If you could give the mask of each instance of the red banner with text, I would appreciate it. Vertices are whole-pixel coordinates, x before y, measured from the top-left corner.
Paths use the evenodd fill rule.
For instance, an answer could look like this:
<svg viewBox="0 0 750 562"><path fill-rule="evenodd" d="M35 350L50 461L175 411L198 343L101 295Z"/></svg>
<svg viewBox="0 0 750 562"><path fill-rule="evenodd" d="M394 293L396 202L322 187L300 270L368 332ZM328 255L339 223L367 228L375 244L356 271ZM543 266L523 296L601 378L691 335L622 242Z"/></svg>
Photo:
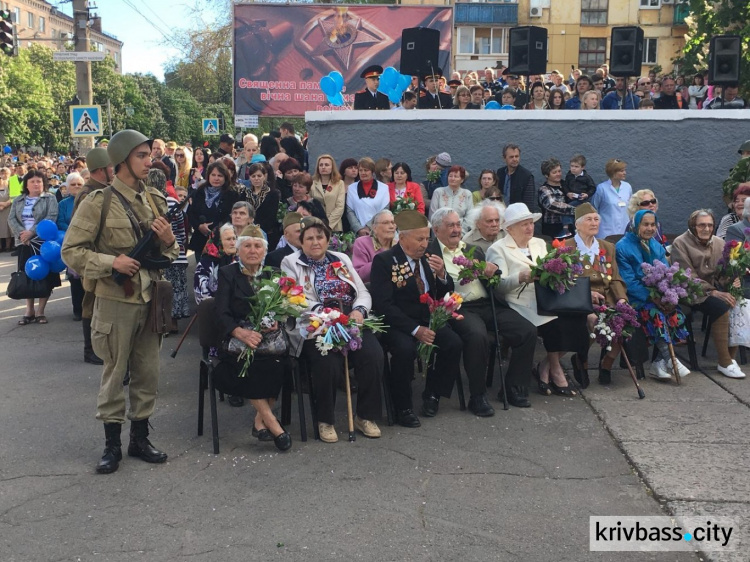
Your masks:
<svg viewBox="0 0 750 562"><path fill-rule="evenodd" d="M253 3L234 5L234 111L235 115L300 116L310 110L349 109L331 107L319 86L320 78L333 71L340 71L344 78L344 98L350 108L355 92L364 87L364 79L359 77L364 68L376 64L384 68L392 66L399 70L402 30L420 26L440 30L441 36L438 62L445 75L449 72L452 35L452 11L451 7L383 5L328 5L300 4L286 5Z"/></svg>

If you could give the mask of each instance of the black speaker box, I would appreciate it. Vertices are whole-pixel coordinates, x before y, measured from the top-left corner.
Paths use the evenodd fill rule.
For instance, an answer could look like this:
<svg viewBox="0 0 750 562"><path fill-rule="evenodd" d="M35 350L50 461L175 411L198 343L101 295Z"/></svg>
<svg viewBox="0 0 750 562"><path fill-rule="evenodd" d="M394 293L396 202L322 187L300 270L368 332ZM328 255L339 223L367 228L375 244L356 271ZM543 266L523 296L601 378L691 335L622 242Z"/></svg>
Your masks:
<svg viewBox="0 0 750 562"><path fill-rule="evenodd" d="M440 37L440 31L424 27L403 29L401 41L400 73L420 77L429 72L441 70L438 65L438 60Z"/></svg>
<svg viewBox="0 0 750 562"><path fill-rule="evenodd" d="M610 51L610 75L618 77L636 77L641 75L641 70L643 57L644 41L644 32L640 27L634 26L629 26L625 27L614 27L611 32Z"/></svg>
<svg viewBox="0 0 750 562"><path fill-rule="evenodd" d="M741 42L741 37L734 35L713 36L710 41L708 83L712 85L727 85L739 82L740 78Z"/></svg>
<svg viewBox="0 0 750 562"><path fill-rule="evenodd" d="M509 40L509 55L508 72L511 74L524 75L545 74L547 61L547 45L548 33L546 28L531 26L511 28Z"/></svg>

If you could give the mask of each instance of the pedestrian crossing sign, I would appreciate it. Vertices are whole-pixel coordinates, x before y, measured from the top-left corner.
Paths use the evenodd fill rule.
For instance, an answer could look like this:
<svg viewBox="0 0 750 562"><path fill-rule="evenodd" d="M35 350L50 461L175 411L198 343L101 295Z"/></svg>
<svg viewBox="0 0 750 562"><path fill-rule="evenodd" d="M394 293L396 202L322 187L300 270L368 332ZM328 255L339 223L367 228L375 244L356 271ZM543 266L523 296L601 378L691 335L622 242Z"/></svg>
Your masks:
<svg viewBox="0 0 750 562"><path fill-rule="evenodd" d="M85 106L79 105L70 107L71 125L71 135L75 137L93 137L102 135L102 130L101 119L102 113L100 105Z"/></svg>
<svg viewBox="0 0 750 562"><path fill-rule="evenodd" d="M203 126L203 136L219 135L219 118L206 118L202 120Z"/></svg>

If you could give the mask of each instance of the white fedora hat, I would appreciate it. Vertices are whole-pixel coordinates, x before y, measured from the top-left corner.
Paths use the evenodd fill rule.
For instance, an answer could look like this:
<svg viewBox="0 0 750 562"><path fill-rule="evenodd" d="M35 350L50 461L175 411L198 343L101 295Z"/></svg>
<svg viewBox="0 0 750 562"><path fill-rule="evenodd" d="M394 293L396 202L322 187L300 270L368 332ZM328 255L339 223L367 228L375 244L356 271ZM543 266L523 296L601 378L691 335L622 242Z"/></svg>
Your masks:
<svg viewBox="0 0 750 562"><path fill-rule="evenodd" d="M507 229L507 227L526 220L531 219L535 222L539 220L543 215L540 213L531 213L528 208L524 203L514 203L509 205L505 210L503 228Z"/></svg>

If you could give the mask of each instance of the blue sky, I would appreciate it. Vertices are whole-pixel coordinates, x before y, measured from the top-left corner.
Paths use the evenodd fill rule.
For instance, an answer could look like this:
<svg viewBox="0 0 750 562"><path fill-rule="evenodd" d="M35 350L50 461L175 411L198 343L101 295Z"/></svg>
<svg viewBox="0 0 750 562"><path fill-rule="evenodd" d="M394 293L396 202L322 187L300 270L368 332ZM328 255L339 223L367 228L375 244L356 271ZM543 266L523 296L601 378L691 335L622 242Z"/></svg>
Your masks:
<svg viewBox="0 0 750 562"><path fill-rule="evenodd" d="M190 8L194 3L190 0L174 2L170 0L96 0L96 11L102 19L102 28L106 32L114 35L124 43L122 54L122 67L124 73L152 73L162 81L164 77L164 65L178 56L178 50L167 42L169 38L181 28L190 27ZM72 7L70 3L59 4L52 0L65 14L72 15Z"/></svg>

